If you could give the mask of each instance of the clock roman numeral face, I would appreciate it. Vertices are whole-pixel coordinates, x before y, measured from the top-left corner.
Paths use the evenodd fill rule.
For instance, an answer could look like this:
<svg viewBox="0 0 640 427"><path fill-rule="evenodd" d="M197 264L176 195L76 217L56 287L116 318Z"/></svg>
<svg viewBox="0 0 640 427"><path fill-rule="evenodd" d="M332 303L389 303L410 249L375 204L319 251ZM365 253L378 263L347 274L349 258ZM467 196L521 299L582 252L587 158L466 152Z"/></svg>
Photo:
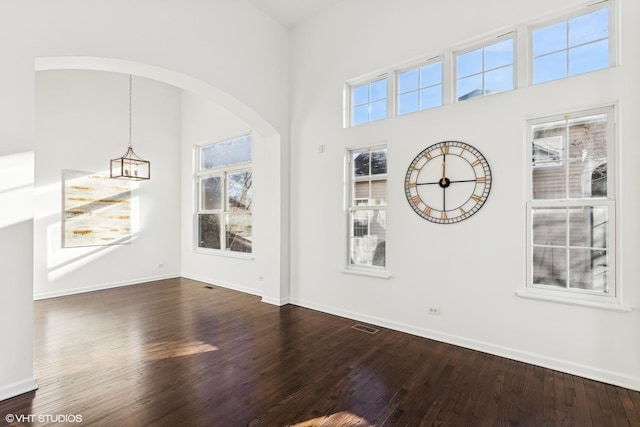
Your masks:
<svg viewBox="0 0 640 427"><path fill-rule="evenodd" d="M470 217L478 211L487 200L491 187L492 180L490 167L484 156L474 147L466 143L455 141L445 141L431 145L417 155L407 170L405 181L405 191L408 202L414 211L423 218L431 222L442 224L450 224L462 221Z"/></svg>

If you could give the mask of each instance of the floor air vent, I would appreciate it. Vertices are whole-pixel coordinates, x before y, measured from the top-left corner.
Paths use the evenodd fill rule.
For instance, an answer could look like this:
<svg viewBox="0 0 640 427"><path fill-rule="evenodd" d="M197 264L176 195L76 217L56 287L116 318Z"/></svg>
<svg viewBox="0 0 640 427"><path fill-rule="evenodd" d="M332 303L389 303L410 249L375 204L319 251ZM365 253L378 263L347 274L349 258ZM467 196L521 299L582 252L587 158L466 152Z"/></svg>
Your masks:
<svg viewBox="0 0 640 427"><path fill-rule="evenodd" d="M372 327L367 326L359 324L357 324L352 326L353 329L370 334L374 334L378 332L379 332L379 330Z"/></svg>

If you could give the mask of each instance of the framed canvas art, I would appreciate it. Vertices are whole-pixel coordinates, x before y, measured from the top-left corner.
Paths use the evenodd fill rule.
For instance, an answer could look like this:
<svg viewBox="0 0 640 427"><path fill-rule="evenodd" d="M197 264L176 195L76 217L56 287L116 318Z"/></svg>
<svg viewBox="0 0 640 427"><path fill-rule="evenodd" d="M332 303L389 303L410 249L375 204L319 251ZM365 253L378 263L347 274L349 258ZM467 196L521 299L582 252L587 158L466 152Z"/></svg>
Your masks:
<svg viewBox="0 0 640 427"><path fill-rule="evenodd" d="M124 181L111 179L107 176L97 173L63 170L63 199L62 244L63 248L124 244L130 241L132 225L131 212L131 183Z"/></svg>

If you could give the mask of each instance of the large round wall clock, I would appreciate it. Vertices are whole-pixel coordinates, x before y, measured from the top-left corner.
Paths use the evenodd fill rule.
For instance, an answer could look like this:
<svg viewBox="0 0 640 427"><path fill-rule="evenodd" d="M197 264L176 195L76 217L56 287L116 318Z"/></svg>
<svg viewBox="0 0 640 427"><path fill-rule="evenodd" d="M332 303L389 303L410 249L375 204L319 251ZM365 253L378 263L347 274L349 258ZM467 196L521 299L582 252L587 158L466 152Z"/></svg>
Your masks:
<svg viewBox="0 0 640 427"><path fill-rule="evenodd" d="M431 145L418 154L412 162L407 171L405 181L405 191L407 199L413 210L420 216L429 221L440 224L447 224L456 223L469 218L481 208L488 198L492 182L491 169L485 157L474 147L466 143L455 141L445 141Z"/></svg>

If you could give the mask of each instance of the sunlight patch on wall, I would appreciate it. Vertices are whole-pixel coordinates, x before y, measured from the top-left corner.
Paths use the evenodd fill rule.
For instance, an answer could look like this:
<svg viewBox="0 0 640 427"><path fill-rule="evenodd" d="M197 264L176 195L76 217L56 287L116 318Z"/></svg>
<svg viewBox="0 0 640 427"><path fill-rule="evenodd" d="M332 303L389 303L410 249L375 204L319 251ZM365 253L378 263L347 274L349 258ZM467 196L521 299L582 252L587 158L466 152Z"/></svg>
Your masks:
<svg viewBox="0 0 640 427"><path fill-rule="evenodd" d="M0 156L0 228L7 227L33 218L33 195L34 173L34 152L24 152L5 156Z"/></svg>
<svg viewBox="0 0 640 427"><path fill-rule="evenodd" d="M124 181L111 179L107 176L95 173L63 170L64 196L63 238L62 247L67 248L93 246L99 246L129 243L129 238L132 232L132 224L131 191L130 181Z"/></svg>
<svg viewBox="0 0 640 427"><path fill-rule="evenodd" d="M51 184L42 186L36 187L34 191L35 202L34 207L34 220L40 220L50 216L58 216L61 211L60 203L61 197L61 182L56 182Z"/></svg>
<svg viewBox="0 0 640 427"><path fill-rule="evenodd" d="M117 245L89 247L67 248L62 248L61 243L61 223L57 222L48 226L47 233L47 257L48 279L51 281L55 281L79 269L104 256L121 248L121 246ZM134 241L139 237L135 233L127 238L130 243Z"/></svg>
<svg viewBox="0 0 640 427"><path fill-rule="evenodd" d="M128 186L129 190L129 203L130 229L129 233L114 240L109 244L100 246L88 246L64 247L62 225L63 211L65 202L63 196L64 180L35 188L36 206L35 217L37 221L50 222L46 227L46 264L49 281L55 281L120 248L122 244L134 242L139 236L140 226L139 214L140 210L140 203L139 196L133 194L139 188L136 182L125 182L106 178L107 182L111 180L116 187ZM111 215L107 211L110 204L106 203L104 207L93 205L94 209L86 210L90 215ZM102 177L108 177L108 171L101 171L91 175L98 175Z"/></svg>

